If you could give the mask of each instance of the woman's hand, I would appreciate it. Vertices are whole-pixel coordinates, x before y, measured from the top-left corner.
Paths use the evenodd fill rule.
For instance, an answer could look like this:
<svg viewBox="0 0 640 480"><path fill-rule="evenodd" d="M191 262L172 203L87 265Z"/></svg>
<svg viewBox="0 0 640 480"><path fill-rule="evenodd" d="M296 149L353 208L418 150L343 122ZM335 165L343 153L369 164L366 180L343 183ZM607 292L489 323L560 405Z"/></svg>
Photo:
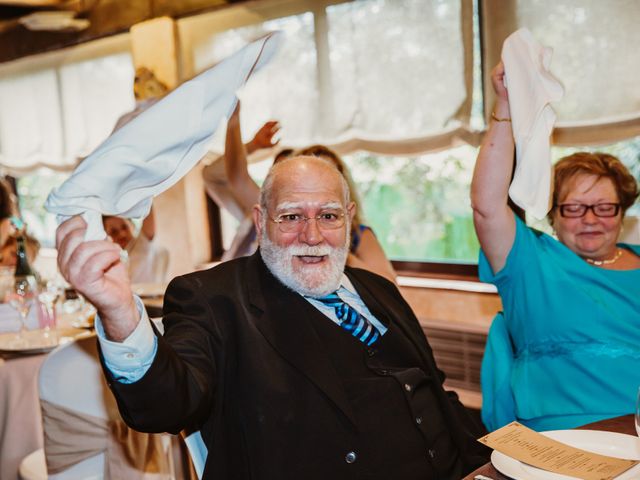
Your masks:
<svg viewBox="0 0 640 480"><path fill-rule="evenodd" d="M274 140L274 138L281 128L279 122L271 120L265 123L257 132L252 139L246 146L247 151L249 154L260 149L270 148L278 144L279 140Z"/></svg>
<svg viewBox="0 0 640 480"><path fill-rule="evenodd" d="M501 60L492 70L491 73L491 79L494 90L498 99L508 101L508 93L507 89L504 84L505 72L504 65Z"/></svg>

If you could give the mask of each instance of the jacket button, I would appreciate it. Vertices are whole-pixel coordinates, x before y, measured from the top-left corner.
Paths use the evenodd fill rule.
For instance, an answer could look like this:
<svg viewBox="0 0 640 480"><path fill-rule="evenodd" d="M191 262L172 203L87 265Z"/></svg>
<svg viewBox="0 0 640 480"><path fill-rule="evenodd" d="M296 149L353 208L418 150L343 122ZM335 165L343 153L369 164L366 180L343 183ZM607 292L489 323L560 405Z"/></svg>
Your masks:
<svg viewBox="0 0 640 480"><path fill-rule="evenodd" d="M419 426L422 422L422 417L419 416L415 418L415 421Z"/></svg>
<svg viewBox="0 0 640 480"><path fill-rule="evenodd" d="M367 353L369 357L373 357L376 353L376 349L374 348L369 348L367 351Z"/></svg>
<svg viewBox="0 0 640 480"><path fill-rule="evenodd" d="M412 386L410 384L406 383L405 382L404 387L407 392L410 392L412 390Z"/></svg>
<svg viewBox="0 0 640 480"><path fill-rule="evenodd" d="M346 454L345 459L346 463L351 464L352 464L356 461L357 457L356 453L353 451L351 451Z"/></svg>
<svg viewBox="0 0 640 480"><path fill-rule="evenodd" d="M431 449L428 450L428 455L431 459L435 458L436 454L435 450Z"/></svg>

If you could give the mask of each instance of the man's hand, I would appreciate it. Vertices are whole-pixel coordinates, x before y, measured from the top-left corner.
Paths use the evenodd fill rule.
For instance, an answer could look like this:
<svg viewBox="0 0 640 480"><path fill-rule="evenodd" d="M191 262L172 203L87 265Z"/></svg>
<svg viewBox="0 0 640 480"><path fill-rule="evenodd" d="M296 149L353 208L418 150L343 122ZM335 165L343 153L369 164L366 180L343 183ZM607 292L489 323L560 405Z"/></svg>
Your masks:
<svg viewBox="0 0 640 480"><path fill-rule="evenodd" d="M58 267L65 279L90 302L97 308L108 339L115 341L123 341L136 327L140 317L132 294L126 266L120 261L120 246L108 240L83 242L86 224L81 217L76 216L61 224L56 231L56 244L58 251Z"/></svg>
<svg viewBox="0 0 640 480"><path fill-rule="evenodd" d="M247 151L249 154L260 149L270 148L279 143L279 139L274 141L274 137L280 131L280 124L276 121L268 121L261 127L250 142L246 146Z"/></svg>

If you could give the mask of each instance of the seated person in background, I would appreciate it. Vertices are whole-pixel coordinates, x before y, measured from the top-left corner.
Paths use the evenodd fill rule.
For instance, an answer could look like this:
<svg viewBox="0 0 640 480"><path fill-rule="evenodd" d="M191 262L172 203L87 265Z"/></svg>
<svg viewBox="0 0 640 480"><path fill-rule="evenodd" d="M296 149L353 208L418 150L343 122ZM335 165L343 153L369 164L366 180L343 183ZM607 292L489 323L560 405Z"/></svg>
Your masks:
<svg viewBox="0 0 640 480"><path fill-rule="evenodd" d="M315 157L295 157L276 163L269 172L253 214L261 248L254 254L173 279L165 293L163 337L154 332L138 300L132 296L125 268L120 262L118 248L108 241L82 242L86 227L81 217L73 217L58 228L59 267L67 280L98 308L97 327L107 381L117 399L123 419L136 430L154 432L199 428L209 451L203 478L345 480L356 478L414 480L457 480L487 461L487 449L474 439L482 434L454 393L443 390L444 375L438 369L419 322L393 283L367 270L345 266L350 240L349 232L355 209L345 180L330 161Z"/></svg>
<svg viewBox="0 0 640 480"><path fill-rule="evenodd" d="M15 235L11 235L6 239L4 243L0 248L0 266L8 266L15 267L17 263L17 238ZM38 240L26 233L24 233L27 257L30 264L34 263L40 249L40 244Z"/></svg>
<svg viewBox="0 0 640 480"><path fill-rule="evenodd" d="M165 283L168 266L168 252L165 248L158 245L153 242L156 232L154 211L152 207L148 216L144 219L139 234L134 237L134 226L130 219L113 216L103 216L103 226L108 236L123 249L128 252L128 265L129 275L132 283Z"/></svg>
<svg viewBox="0 0 640 480"><path fill-rule="evenodd" d="M368 269L395 282L396 274L371 228L362 223L362 213L355 185L342 159L333 151L323 145L316 145L296 151L295 155L308 155L326 158L334 163L349 185L351 197L356 201L356 211L351 233L352 237L349 256L346 264L350 266ZM228 123L224 158L226 174L231 192L243 212L248 212L258 201L260 189L248 172L247 153L241 139L240 122L240 103L236 108ZM274 145L273 136L280 129L276 122L268 122L258 133L252 142L257 138L264 138L259 144L265 149ZM292 150L285 150L275 157L274 164L292 154ZM244 255L253 252L249 249ZM251 227L245 227L243 232Z"/></svg>
<svg viewBox="0 0 640 480"><path fill-rule="evenodd" d="M9 183L4 178L0 178L0 245L3 245L15 231L11 221L12 217L17 216L17 208L15 196Z"/></svg>
<svg viewBox="0 0 640 480"><path fill-rule="evenodd" d="M298 150L294 155L314 156L329 159L334 163L347 182L352 200L357 203L352 224L350 249L347 261L348 266L366 269L383 276L391 281L396 282L396 275L392 265L386 256L371 227L362 223L363 217L357 190L345 163L335 152L322 145L315 145Z"/></svg>
<svg viewBox="0 0 640 480"><path fill-rule="evenodd" d="M507 206L508 192L513 170L514 140L510 121L492 120L478 155L471 188L471 200L477 234L482 248L479 263L480 280L496 284L505 310L495 318L489 334L482 370L483 419L491 431L515 419L537 430L565 429L633 412L640 378L640 246L617 242L625 213L638 197L638 186L634 178L618 159L608 154L580 152L561 159L554 167L553 205L548 217L558 239L527 227ZM497 118L508 118L510 113L508 93L503 83L504 67L500 64L492 71L492 83L497 96L494 113Z"/></svg>

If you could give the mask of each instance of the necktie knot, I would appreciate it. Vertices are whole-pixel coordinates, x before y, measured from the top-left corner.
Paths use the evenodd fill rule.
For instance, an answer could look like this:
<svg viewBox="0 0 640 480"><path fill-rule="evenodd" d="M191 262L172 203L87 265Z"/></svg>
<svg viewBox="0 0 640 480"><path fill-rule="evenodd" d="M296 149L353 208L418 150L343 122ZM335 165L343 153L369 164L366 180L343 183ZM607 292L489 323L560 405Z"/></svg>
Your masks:
<svg viewBox="0 0 640 480"><path fill-rule="evenodd" d="M354 308L345 302L338 296L337 291L322 297L316 299L329 307L333 307L337 318L340 322L340 326L362 342L369 346L376 342L381 335L374 325Z"/></svg>

